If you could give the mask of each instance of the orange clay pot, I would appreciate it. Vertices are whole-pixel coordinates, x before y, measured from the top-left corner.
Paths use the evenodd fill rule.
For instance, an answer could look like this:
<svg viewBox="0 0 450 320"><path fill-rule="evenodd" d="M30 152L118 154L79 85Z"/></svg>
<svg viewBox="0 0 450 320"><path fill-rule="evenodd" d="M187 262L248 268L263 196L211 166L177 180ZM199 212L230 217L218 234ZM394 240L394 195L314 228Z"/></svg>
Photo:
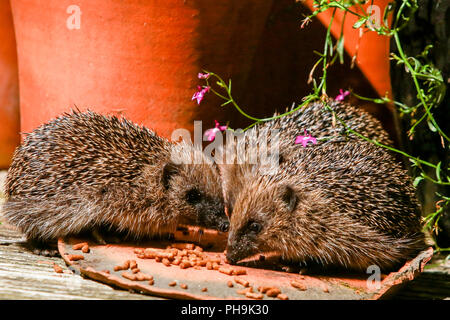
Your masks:
<svg viewBox="0 0 450 320"><path fill-rule="evenodd" d="M21 109L21 130L27 133L44 122L76 106L82 110L89 109L106 114L123 115L138 123L154 129L160 134L169 137L175 128L186 128L192 130L194 120L203 120L206 126L214 126L213 119L229 119L228 113L233 113L232 108L218 108L212 94L208 95L199 107L191 98L199 84L204 84L196 76L205 67L227 78L232 77L245 84L256 47L273 0L129 0L125 1L111 0L94 1L90 0L11 0L18 50Z"/></svg>
<svg viewBox="0 0 450 320"><path fill-rule="evenodd" d="M358 20L356 16L351 14L347 14L344 23L343 32L345 41L344 46L347 53L352 57L356 57L356 64L363 74L368 80L379 95L384 97L386 94L391 98L390 67L389 61L390 39L389 37L379 35L375 32L362 32L358 29L354 29L353 26ZM337 8L331 29L332 34L337 40L340 35L342 23L344 16L344 11ZM381 19L385 8L392 0L376 0L368 3L362 7L367 12L371 2L374 6L378 6ZM333 8L321 13L317 16L324 26L328 27L330 21L332 16ZM310 10L314 11L313 0L306 0L305 3ZM361 13L361 8L354 6L351 10ZM372 11L372 15L377 11ZM362 31L368 31L367 29Z"/></svg>
<svg viewBox="0 0 450 320"><path fill-rule="evenodd" d="M9 1L3 0L0 3L0 169L4 169L8 167L15 148L20 143L19 126L19 100L18 85L17 66L16 45L10 6Z"/></svg>

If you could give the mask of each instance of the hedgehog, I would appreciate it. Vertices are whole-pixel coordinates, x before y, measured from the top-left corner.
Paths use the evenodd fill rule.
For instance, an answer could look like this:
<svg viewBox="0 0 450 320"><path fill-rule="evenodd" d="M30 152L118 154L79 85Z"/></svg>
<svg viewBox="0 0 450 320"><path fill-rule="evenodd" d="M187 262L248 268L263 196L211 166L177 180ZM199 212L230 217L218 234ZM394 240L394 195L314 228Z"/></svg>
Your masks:
<svg viewBox="0 0 450 320"><path fill-rule="evenodd" d="M247 178L241 182L242 190L237 196L230 220L229 236L227 246L227 259L232 263L236 263L253 255L276 251L286 260L305 266L314 265L326 268L342 268L348 270L361 271L372 265L377 265L381 270L388 271L398 267L407 259L414 257L425 245L424 236L421 230L421 209L408 174L389 152L366 141L357 141L345 143L329 143L309 148L299 149L297 153L281 164L277 174L253 174L242 169Z"/></svg>
<svg viewBox="0 0 450 320"><path fill-rule="evenodd" d="M323 101L317 101L308 104L303 108L288 115L258 125L247 131L237 139L228 139L223 151L230 154L237 153L241 158L241 162L229 161L219 164L223 183L223 193L226 211L231 215L233 208L233 204L241 189L241 182L244 172L248 172L248 168L243 168L249 166L256 170L255 161L251 161L250 156L262 155L261 142L267 142L267 162L283 163L303 147L294 143L297 136L303 135L305 130L318 140L316 146L331 143L345 143L349 141L364 141L352 133L346 134L346 128L334 117L333 113L326 109ZM328 99L326 102L340 120L344 121L348 127L370 139L375 140L385 145L392 146L393 142L386 131L377 119L362 109L343 102ZM278 148L274 141L271 130L278 130ZM243 150L237 151L238 139L242 139ZM274 116L279 116L278 112Z"/></svg>
<svg viewBox="0 0 450 320"><path fill-rule="evenodd" d="M224 211L220 174L216 165L203 155L201 151L188 142L173 143L147 128L139 126L126 119L102 115L92 112L72 111L42 125L26 136L23 143L16 149L7 176L5 187L7 199L3 206L3 214L7 221L19 228L30 241L46 243L59 238L91 230L95 234L105 226L107 231L114 229L136 239L169 233L175 230L178 224L194 225L226 231L229 223ZM191 160L199 156L203 160L194 164Z"/></svg>

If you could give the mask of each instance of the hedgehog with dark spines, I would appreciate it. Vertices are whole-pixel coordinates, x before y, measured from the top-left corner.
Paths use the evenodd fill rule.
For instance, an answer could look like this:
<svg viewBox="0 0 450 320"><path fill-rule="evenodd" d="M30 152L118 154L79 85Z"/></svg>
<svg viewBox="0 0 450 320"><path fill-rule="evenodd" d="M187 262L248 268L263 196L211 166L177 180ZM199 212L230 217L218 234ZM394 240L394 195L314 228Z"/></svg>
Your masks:
<svg viewBox="0 0 450 320"><path fill-rule="evenodd" d="M308 148L302 148L281 164L277 174L255 174L251 172L243 172L247 178L241 182L242 188L236 199L231 219L227 251L227 258L230 262L235 263L256 254L273 251L278 251L286 260L309 266L312 263L326 268L335 267L364 272L369 265L376 265L385 271L393 270L425 248L424 236L421 230L421 210L408 174L395 160L392 154L366 141L344 143L330 143Z"/></svg>
<svg viewBox="0 0 450 320"><path fill-rule="evenodd" d="M175 231L177 224L192 224L225 231L229 224L224 209L220 177L217 167L198 150L188 143L173 143L144 127L139 126L125 119L100 115L90 111L86 112L73 111L42 125L26 136L25 140L16 150L7 175L5 190L7 200L3 206L3 214L8 222L18 227L29 240L48 242L64 236L78 234L83 231L94 230L106 226L126 233L135 238L145 237ZM196 153L200 153L201 164L195 164L191 161Z"/></svg>
<svg viewBox="0 0 450 320"><path fill-rule="evenodd" d="M326 108L324 102L320 101L309 103L303 108L288 115L260 124L246 131L241 138L244 144L245 154L241 163L225 163L219 165L223 183L225 206L230 215L233 210L233 204L241 189L244 172L248 172L246 166L256 169L250 162L248 157L261 153L261 141L267 139L269 154L271 151L273 138L271 130L279 130L278 159L270 159L279 162L288 161L291 156L295 156L298 150L304 147L295 143L296 136L304 135L304 130L317 139L317 145L308 145L308 148L330 143L346 143L350 141L364 141L351 133L347 134L344 125L337 118L345 122L347 126L366 137L386 145L393 145L391 138L380 122L374 117L363 109L343 102L327 99L326 102L333 111L335 115ZM227 141L225 151L231 154L237 147L237 139ZM280 115L277 112L274 116Z"/></svg>

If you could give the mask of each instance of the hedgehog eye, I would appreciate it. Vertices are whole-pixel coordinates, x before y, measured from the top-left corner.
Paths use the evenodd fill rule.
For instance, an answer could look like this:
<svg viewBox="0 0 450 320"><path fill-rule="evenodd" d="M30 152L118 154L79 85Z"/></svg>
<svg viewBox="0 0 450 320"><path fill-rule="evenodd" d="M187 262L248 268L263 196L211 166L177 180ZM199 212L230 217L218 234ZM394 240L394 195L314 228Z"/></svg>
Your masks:
<svg viewBox="0 0 450 320"><path fill-rule="evenodd" d="M251 221L248 225L248 230L253 233L259 233L262 229L262 225L260 223L253 221Z"/></svg>
<svg viewBox="0 0 450 320"><path fill-rule="evenodd" d="M195 188L194 188L192 189L191 189L187 192L185 197L187 202L191 204L195 204L199 202L200 202L201 198L202 197L200 192Z"/></svg>

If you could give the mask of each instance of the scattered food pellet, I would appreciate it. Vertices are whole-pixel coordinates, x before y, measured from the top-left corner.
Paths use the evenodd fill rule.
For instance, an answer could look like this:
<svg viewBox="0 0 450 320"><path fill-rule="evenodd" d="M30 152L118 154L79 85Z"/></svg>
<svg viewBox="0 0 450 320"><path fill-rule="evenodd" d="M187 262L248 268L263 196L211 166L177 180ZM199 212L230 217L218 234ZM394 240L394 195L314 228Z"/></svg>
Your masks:
<svg viewBox="0 0 450 320"><path fill-rule="evenodd" d="M239 284L240 284L245 287L248 287L249 285L249 281L246 280L239 277L234 277L234 281Z"/></svg>
<svg viewBox="0 0 450 320"><path fill-rule="evenodd" d="M248 293L253 293L253 287L249 287L235 291L239 294L246 295Z"/></svg>
<svg viewBox="0 0 450 320"><path fill-rule="evenodd" d="M266 293L268 290L272 289L272 287L264 286L260 286L259 288L258 286L258 291L262 293Z"/></svg>
<svg viewBox="0 0 450 320"><path fill-rule="evenodd" d="M221 267L217 270L220 272L228 275L232 275L233 273L233 269L231 268Z"/></svg>
<svg viewBox="0 0 450 320"><path fill-rule="evenodd" d="M246 275L247 273L245 269L233 269L233 275Z"/></svg>
<svg viewBox="0 0 450 320"><path fill-rule="evenodd" d="M191 262L185 260L180 263L180 268L183 269L189 268L193 266L192 265Z"/></svg>
<svg viewBox="0 0 450 320"><path fill-rule="evenodd" d="M188 288L187 284L180 284L180 287L183 289L187 289Z"/></svg>
<svg viewBox="0 0 450 320"><path fill-rule="evenodd" d="M139 268L132 268L131 270L133 274L135 274L141 271L140 270Z"/></svg>
<svg viewBox="0 0 450 320"><path fill-rule="evenodd" d="M273 288L269 289L266 293L266 295L269 297L277 297L280 293L281 295L281 290L277 288Z"/></svg>
<svg viewBox="0 0 450 320"><path fill-rule="evenodd" d="M54 271L57 273L63 273L63 270L58 264L54 263L53 266Z"/></svg>
<svg viewBox="0 0 450 320"><path fill-rule="evenodd" d="M152 279L148 281L149 286L150 285L154 285L154 280Z"/></svg>
<svg viewBox="0 0 450 320"><path fill-rule="evenodd" d="M201 289L202 292L206 292L209 290L205 287Z"/></svg>
<svg viewBox="0 0 450 320"><path fill-rule="evenodd" d="M327 287L326 286L323 290L323 292L328 293L329 293L329 288Z"/></svg>
<svg viewBox="0 0 450 320"><path fill-rule="evenodd" d="M137 280L136 275L130 273L125 271L126 272L122 272L121 275L123 277L130 280L135 281Z"/></svg>
<svg viewBox="0 0 450 320"><path fill-rule="evenodd" d="M246 297L254 299L263 299L263 294L259 293L246 292L248 293L245 294Z"/></svg>
<svg viewBox="0 0 450 320"><path fill-rule="evenodd" d="M90 252L89 245L87 244L85 245L81 248L82 253L83 252L84 253L88 253Z"/></svg>
<svg viewBox="0 0 450 320"><path fill-rule="evenodd" d="M108 270L102 270L101 272L105 273L110 274L110 271Z"/></svg>
<svg viewBox="0 0 450 320"><path fill-rule="evenodd" d="M232 281L228 281L227 284L227 286L231 288L235 286L233 284Z"/></svg>
<svg viewBox="0 0 450 320"><path fill-rule="evenodd" d="M169 286L175 286L176 285L176 281L173 281L169 283Z"/></svg>
<svg viewBox="0 0 450 320"><path fill-rule="evenodd" d="M291 286L300 290L303 291L307 290L306 284L305 286L303 283L293 280L295 281L291 281Z"/></svg>
<svg viewBox="0 0 450 320"><path fill-rule="evenodd" d="M169 267L171 266L171 262L168 260L170 259L164 258L163 257L162 262L165 266Z"/></svg>
<svg viewBox="0 0 450 320"><path fill-rule="evenodd" d="M131 269L135 269L139 266L137 266L137 262L134 260L130 260L129 268Z"/></svg>
<svg viewBox="0 0 450 320"><path fill-rule="evenodd" d="M283 293L279 294L278 294L277 298L281 300L289 300L288 296L285 294L281 294Z"/></svg>
<svg viewBox="0 0 450 320"><path fill-rule="evenodd" d="M126 261L125 261L123 265L118 265L113 268L114 271L127 270L129 269L130 265L130 261L128 260Z"/></svg>
<svg viewBox="0 0 450 320"><path fill-rule="evenodd" d="M75 261L82 260L84 259L84 256L82 255L78 255L72 254L74 255L69 254L68 256L67 254L67 258L71 261Z"/></svg>
<svg viewBox="0 0 450 320"><path fill-rule="evenodd" d="M78 243L73 245L72 248L74 250L80 250L85 246L89 244L86 242L81 242L83 243Z"/></svg>

